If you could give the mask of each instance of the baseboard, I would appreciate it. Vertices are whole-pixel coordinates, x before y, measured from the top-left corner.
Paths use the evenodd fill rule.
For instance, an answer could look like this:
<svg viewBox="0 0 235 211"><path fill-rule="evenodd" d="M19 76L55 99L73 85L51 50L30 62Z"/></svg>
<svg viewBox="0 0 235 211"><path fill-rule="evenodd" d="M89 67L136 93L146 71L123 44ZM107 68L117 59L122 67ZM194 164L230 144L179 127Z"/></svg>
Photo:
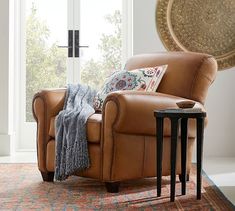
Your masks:
<svg viewBox="0 0 235 211"><path fill-rule="evenodd" d="M14 147L13 148L13 143L14 135L6 134L0 134L0 156L10 156Z"/></svg>

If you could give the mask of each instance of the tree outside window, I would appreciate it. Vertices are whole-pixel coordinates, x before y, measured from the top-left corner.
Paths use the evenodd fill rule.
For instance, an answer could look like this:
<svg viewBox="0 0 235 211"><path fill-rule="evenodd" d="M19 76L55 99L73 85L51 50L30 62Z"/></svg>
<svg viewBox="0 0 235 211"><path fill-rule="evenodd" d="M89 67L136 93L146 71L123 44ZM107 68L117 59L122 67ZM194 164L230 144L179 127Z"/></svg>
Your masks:
<svg viewBox="0 0 235 211"><path fill-rule="evenodd" d="M61 49L57 47L58 43L57 42L50 44L48 41L50 37L50 31L45 21L42 21L37 14L37 10L33 4L30 15L27 17L26 26L26 99L26 121L30 122L34 121L31 109L33 95L40 90L44 88L55 88L64 87L66 82L66 68L67 50ZM113 72L121 69L121 28L122 20L120 11L116 10L115 13L105 16L107 23L113 25L115 29L112 34L102 34L98 47L102 54L102 58L98 60L91 59L85 62L81 67L81 82L88 85L97 90L102 86L106 77Z"/></svg>

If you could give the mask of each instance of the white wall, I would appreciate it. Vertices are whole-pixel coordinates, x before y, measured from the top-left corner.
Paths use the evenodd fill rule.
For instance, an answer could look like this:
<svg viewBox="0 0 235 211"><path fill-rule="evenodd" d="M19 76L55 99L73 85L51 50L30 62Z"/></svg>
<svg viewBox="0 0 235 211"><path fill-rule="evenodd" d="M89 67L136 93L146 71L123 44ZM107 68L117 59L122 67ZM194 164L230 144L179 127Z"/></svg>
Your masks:
<svg viewBox="0 0 235 211"><path fill-rule="evenodd" d="M210 88L205 106L207 110L209 121L207 129L206 127L205 138L204 151L206 156L235 156L235 123L234 125L235 111L234 107L235 99L235 85L234 81L235 77L235 68L231 68L231 69L223 71L218 71L217 77L215 81Z"/></svg>
<svg viewBox="0 0 235 211"><path fill-rule="evenodd" d="M13 52L13 42L10 42L13 36L13 30L12 32L13 27L12 23L14 17L13 14L9 15L13 7L13 0L1 0L0 3L0 155L6 155L10 154L11 147L13 134L12 131L13 130L11 122L13 117L13 88L12 84L13 80L13 57L11 56Z"/></svg>
<svg viewBox="0 0 235 211"><path fill-rule="evenodd" d="M206 104L206 108L208 113L209 118L209 122L208 126L205 131L204 154L206 156L235 156L235 86L235 68L221 72L218 72L217 78L213 85L210 87ZM163 51L166 51L160 40L158 35L156 31L155 22L155 16L156 0L149 0L145 1L141 0L133 0L134 7L133 10L133 17L134 23L133 34L134 38L133 43L133 50L134 54Z"/></svg>
<svg viewBox="0 0 235 211"><path fill-rule="evenodd" d="M10 147L9 140L10 142L9 135L9 127L8 114L9 116L8 107L8 100L9 100L8 96L9 92L8 73L9 65L8 61L9 57L9 32L8 34L9 28L9 2L5 0L4 1L0 1L0 51L0 100L1 98L0 105L0 143L1 145L0 150L0 154L8 154L9 152L9 145Z"/></svg>
<svg viewBox="0 0 235 211"><path fill-rule="evenodd" d="M133 0L133 53L135 54L162 51L166 51L159 38L156 31L155 22L155 14L156 0L149 0L145 1L141 0Z"/></svg>

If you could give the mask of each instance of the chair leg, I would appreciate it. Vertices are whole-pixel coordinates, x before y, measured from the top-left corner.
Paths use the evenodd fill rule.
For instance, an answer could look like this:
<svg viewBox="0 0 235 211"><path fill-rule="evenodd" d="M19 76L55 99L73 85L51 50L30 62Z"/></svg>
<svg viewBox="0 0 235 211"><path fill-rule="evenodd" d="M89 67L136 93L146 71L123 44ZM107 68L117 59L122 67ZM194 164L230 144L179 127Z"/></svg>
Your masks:
<svg viewBox="0 0 235 211"><path fill-rule="evenodd" d="M41 170L41 176L42 174L43 181L49 182L53 182L54 176L54 172L42 172Z"/></svg>
<svg viewBox="0 0 235 211"><path fill-rule="evenodd" d="M183 175L179 174L179 179L181 183L182 181L182 176ZM186 177L186 181L189 181L189 174L187 174Z"/></svg>
<svg viewBox="0 0 235 211"><path fill-rule="evenodd" d="M112 193L118 193L119 191L120 182L105 182L105 184L107 192Z"/></svg>

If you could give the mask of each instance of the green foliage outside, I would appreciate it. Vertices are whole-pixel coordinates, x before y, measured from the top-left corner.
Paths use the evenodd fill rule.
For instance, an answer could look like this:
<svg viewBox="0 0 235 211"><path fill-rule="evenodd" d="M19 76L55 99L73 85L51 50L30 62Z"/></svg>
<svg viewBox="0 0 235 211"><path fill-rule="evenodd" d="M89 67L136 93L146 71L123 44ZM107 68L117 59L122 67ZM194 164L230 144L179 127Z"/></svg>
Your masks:
<svg viewBox="0 0 235 211"><path fill-rule="evenodd" d="M37 15L37 11L33 5L31 13L27 19L26 32L27 37L26 42L26 121L30 122L34 120L31 107L33 95L40 90L44 88L53 88L64 87L66 84L66 68L67 50L57 48L58 43L48 44L48 41L50 36L50 32L45 22L41 21ZM98 61L92 59L86 62L81 68L81 77L82 83L87 84L93 88L98 89L102 86L106 77L112 72L121 68L121 16L120 11L115 11L114 15L109 15L105 17L108 23L114 25L115 29L114 33L108 35L102 34L100 41L99 48L102 54L102 59Z"/></svg>
<svg viewBox="0 0 235 211"><path fill-rule="evenodd" d="M107 15L105 18L108 23L113 25L115 29L113 33L114 34L105 35L107 34L102 34L100 41L99 48L103 57L100 60L96 61L92 59L86 62L81 68L81 82L90 86L98 90L102 87L107 76L108 76L113 72L121 69L121 59L122 51L121 26L122 22L120 10L116 10L114 14L112 15Z"/></svg>
<svg viewBox="0 0 235 211"><path fill-rule="evenodd" d="M26 26L26 37L27 35L26 44L26 121L30 122L34 120L32 113L32 99L34 94L43 88L47 88L60 87L65 86L66 80L66 51L62 50L57 47L57 43L48 46L48 39L50 35L50 32L46 24L39 19L37 15L37 11L33 6L31 13L27 19Z"/></svg>

